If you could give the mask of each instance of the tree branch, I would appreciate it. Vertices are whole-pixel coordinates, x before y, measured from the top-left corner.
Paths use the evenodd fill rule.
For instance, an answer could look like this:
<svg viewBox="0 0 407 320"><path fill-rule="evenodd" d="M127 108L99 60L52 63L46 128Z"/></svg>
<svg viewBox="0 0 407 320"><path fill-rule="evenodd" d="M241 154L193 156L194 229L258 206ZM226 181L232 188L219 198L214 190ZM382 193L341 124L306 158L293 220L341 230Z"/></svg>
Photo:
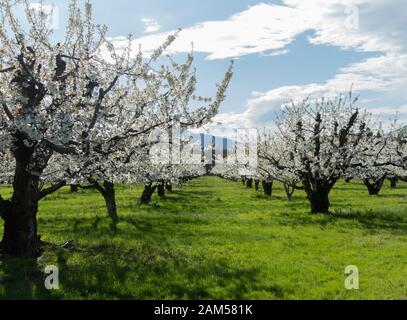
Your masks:
<svg viewBox="0 0 407 320"><path fill-rule="evenodd" d="M39 199L40 200L53 193L57 191L63 187L66 186L66 182L67 181L63 180L58 183L53 185L48 188L41 190L38 197Z"/></svg>
<svg viewBox="0 0 407 320"><path fill-rule="evenodd" d="M4 110L6 114L9 119L9 120L13 121L14 119L14 117L7 105L4 102L2 105Z"/></svg>
<svg viewBox="0 0 407 320"><path fill-rule="evenodd" d="M53 143L48 140L45 140L46 146L56 152L60 154L75 154L76 152L75 148L71 147L61 146L63 145L58 145Z"/></svg>

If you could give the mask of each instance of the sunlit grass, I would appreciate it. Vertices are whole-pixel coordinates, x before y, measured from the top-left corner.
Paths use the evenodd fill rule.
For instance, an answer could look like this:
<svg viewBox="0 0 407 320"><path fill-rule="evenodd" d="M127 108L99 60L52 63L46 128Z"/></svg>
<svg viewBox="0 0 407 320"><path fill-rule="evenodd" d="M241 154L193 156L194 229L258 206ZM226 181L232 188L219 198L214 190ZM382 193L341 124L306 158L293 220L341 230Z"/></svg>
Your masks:
<svg viewBox="0 0 407 320"><path fill-rule="evenodd" d="M117 192L120 221L116 226L106 217L103 199L96 191L86 190L72 195L67 187L41 202L38 219L39 231L43 240L58 244L73 240L73 249L49 249L37 263L29 260L0 260L0 298L105 299L407 299L407 184L400 184L398 189L385 188L380 196L369 196L366 189L358 182L338 184L331 196L332 215L310 215L308 202L302 192L297 192L292 202L287 202L282 186L275 185L273 197L267 198L260 192L243 188L241 183L207 177L194 180L180 190L176 190L164 199L155 198L151 206L138 207L137 200L142 190L139 186L119 186ZM60 270L60 290L49 292L44 290L42 269L49 264L56 264ZM349 265L358 265L360 274L360 291L349 291L344 288L345 268ZM0 192L5 198L10 190L4 187Z"/></svg>

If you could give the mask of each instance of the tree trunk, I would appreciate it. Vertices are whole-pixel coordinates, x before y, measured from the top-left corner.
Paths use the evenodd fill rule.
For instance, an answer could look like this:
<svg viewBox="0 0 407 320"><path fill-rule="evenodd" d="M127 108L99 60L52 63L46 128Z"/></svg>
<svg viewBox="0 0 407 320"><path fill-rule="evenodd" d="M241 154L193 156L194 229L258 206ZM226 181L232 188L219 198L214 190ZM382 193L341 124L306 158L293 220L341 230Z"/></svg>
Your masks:
<svg viewBox="0 0 407 320"><path fill-rule="evenodd" d="M264 192L264 194L268 196L272 196L272 192L273 182L269 182L263 181L262 184Z"/></svg>
<svg viewBox="0 0 407 320"><path fill-rule="evenodd" d="M165 184L163 180L161 181L159 181L157 185L157 192L159 197L165 197Z"/></svg>
<svg viewBox="0 0 407 320"><path fill-rule="evenodd" d="M77 193L78 191L78 185L74 184L72 184L71 186L70 184L70 189L72 193Z"/></svg>
<svg viewBox="0 0 407 320"><path fill-rule="evenodd" d="M308 198L311 204L311 212L315 214L319 213L323 213L325 214L329 213L330 203L328 193L324 191L325 192L313 192L310 194L308 194Z"/></svg>
<svg viewBox="0 0 407 320"><path fill-rule="evenodd" d="M109 217L114 221L118 221L119 220L117 212L114 183L105 180L103 184L104 190L104 192L103 196L105 200L106 206L108 213Z"/></svg>
<svg viewBox="0 0 407 320"><path fill-rule="evenodd" d="M259 180L255 180L255 190L258 191L259 191L259 185L260 181Z"/></svg>
<svg viewBox="0 0 407 320"><path fill-rule="evenodd" d="M295 188L290 186L291 185L284 184L285 191L287 196L288 201L292 201L293 195L295 191Z"/></svg>
<svg viewBox="0 0 407 320"><path fill-rule="evenodd" d="M397 188L398 178L391 178L390 181L390 186L392 189L396 189Z"/></svg>
<svg viewBox="0 0 407 320"><path fill-rule="evenodd" d="M33 161L32 156L32 151L28 148L21 147L15 152L16 164L13 186L13 193L12 200L2 203L7 207L2 216L4 220L4 232L1 245L4 253L11 256L28 257L36 257L40 255L40 242L37 233L37 216L39 196L39 176L34 176L29 169Z"/></svg>
<svg viewBox="0 0 407 320"><path fill-rule="evenodd" d="M336 181L328 181L320 180L315 181L303 180L304 189L307 195L308 200L310 201L311 207L311 213L316 214L321 213L325 214L329 213L330 206L329 195L332 188L335 185Z"/></svg>
<svg viewBox="0 0 407 320"><path fill-rule="evenodd" d="M373 183L370 182L370 179L364 179L364 183L367 188L369 192L369 195L378 195L380 192L384 183L385 179L385 177L383 177L373 181Z"/></svg>
<svg viewBox="0 0 407 320"><path fill-rule="evenodd" d="M115 222L118 222L119 218L118 217L116 203L115 194L114 183L105 180L101 186L98 181L93 183L93 184L96 189L100 192L103 197L104 198L108 216Z"/></svg>
<svg viewBox="0 0 407 320"><path fill-rule="evenodd" d="M171 182L167 181L166 183L166 187L165 185L167 191L170 192L174 191L173 190L173 186Z"/></svg>
<svg viewBox="0 0 407 320"><path fill-rule="evenodd" d="M247 182L247 188L253 188L253 179L248 179Z"/></svg>
<svg viewBox="0 0 407 320"><path fill-rule="evenodd" d="M153 187L152 183L146 183L143 192L139 201L140 204L143 204L148 205L150 202L153 194L156 188L155 186Z"/></svg>
<svg viewBox="0 0 407 320"><path fill-rule="evenodd" d="M246 186L246 180L247 179L243 178L240 180L242 181L242 185L245 186Z"/></svg>

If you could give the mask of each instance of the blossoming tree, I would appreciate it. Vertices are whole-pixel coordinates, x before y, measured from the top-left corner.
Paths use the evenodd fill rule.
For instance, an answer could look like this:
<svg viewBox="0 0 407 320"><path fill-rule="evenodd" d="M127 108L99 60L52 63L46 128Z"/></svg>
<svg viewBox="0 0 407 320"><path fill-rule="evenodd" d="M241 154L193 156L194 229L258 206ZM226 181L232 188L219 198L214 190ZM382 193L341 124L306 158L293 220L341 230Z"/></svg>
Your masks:
<svg viewBox="0 0 407 320"><path fill-rule="evenodd" d="M131 36L128 47L119 54L106 37L107 31L106 26L94 25L92 21L92 7L87 0L84 13L74 0L69 4L69 17L64 41L53 42L53 30L49 28L47 15L42 10L32 10L28 1L15 1L1 0L0 5L0 103L2 108L0 133L1 149L11 154L15 168L12 179L13 193L11 200L0 199L0 210L4 223L4 233L1 245L2 249L6 254L23 256L37 256L40 251L40 240L37 234L37 223L36 218L39 201L63 185L61 182L42 189L41 177L47 167L52 156L56 155L86 157L95 152L102 143L114 139L121 140L124 129L137 132L137 126L132 126L133 117L125 116L121 112L123 106L122 102L134 88L138 80L148 78L149 65L157 59L174 39L173 35L154 52L148 61L130 58ZM29 27L23 27L16 17L16 6L25 6L25 16ZM102 57L102 52L109 55L108 59ZM122 121L116 121L120 116Z"/></svg>
<svg viewBox="0 0 407 320"><path fill-rule="evenodd" d="M366 134L369 123L369 115L354 107L357 99L352 99L352 96L346 97L340 95L334 99L321 99L317 101L306 99L299 103L294 103L286 106L282 117L277 120L277 131L275 139L283 145L284 156L278 153L274 153L273 148L263 150L262 157L278 170L290 173L301 181L311 205L311 213L328 213L330 208L329 193L338 180L343 177L349 167L359 164L354 162L358 155L364 151L363 138Z"/></svg>

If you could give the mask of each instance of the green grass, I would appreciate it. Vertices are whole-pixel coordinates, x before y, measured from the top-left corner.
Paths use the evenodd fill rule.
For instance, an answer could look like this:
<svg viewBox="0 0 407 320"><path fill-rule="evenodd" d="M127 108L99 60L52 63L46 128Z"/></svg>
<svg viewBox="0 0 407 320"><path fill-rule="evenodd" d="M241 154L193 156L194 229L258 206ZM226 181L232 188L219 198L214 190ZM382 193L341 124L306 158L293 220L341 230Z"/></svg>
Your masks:
<svg viewBox="0 0 407 320"><path fill-rule="evenodd" d="M106 217L103 200L97 192L88 190L73 195L66 188L41 202L39 210L39 231L43 240L59 244L73 239L74 249L49 249L38 261L24 260L0 260L0 298L11 299L283 299L407 299L407 184L400 184L398 189L385 188L380 196L369 196L364 186L357 182L338 184L331 195L332 215L310 215L308 202L302 192L297 192L292 203L286 202L282 185L275 185L273 198L266 198L261 193L243 188L240 182L232 182L211 177L197 179L163 199L154 198L152 206L139 207L136 202L142 188L131 186L122 186L117 189L120 221L116 226ZM52 263L60 268L60 290L49 292L43 288L43 268ZM345 268L348 264L358 266L360 274L360 290L349 291L344 288ZM5 198L11 191L4 187L0 192Z"/></svg>

